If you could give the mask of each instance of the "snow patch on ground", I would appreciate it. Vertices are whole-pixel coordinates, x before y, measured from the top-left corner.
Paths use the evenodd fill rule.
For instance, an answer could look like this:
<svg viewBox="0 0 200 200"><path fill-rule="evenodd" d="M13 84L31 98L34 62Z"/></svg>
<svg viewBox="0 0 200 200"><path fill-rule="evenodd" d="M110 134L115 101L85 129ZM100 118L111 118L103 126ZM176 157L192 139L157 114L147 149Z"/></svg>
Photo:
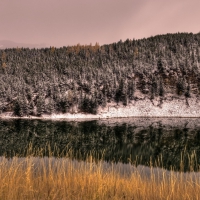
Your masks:
<svg viewBox="0 0 200 200"><path fill-rule="evenodd" d="M97 119L116 118L139 117L186 117L184 118L191 117L200 117L200 103L197 98L191 98L187 101L184 99L163 100L161 101L158 100L152 101L148 99L139 100L130 102L126 107L121 104L111 103L106 106L108 107L103 108L99 108L97 115L82 113L76 113L70 114L72 113L61 114L43 115L40 117L36 117L32 116L28 117L23 117L25 118L38 119L36 118L43 119ZM4 113L0 114L0 118L16 118L10 113Z"/></svg>

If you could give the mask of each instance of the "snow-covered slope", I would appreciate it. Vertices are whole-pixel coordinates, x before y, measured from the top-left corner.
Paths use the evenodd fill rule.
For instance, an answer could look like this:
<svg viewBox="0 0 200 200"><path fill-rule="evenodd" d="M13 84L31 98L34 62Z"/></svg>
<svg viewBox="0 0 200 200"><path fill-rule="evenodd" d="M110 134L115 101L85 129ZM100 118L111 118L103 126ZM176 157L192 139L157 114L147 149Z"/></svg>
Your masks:
<svg viewBox="0 0 200 200"><path fill-rule="evenodd" d="M140 40L128 40L106 45L79 45L68 47L57 48L53 47L38 49L33 49L21 48L0 50L0 114L11 116L28 117L26 116L53 118L102 118L125 117L199 117L200 81L200 34L184 33L172 34L161 35Z"/></svg>
<svg viewBox="0 0 200 200"><path fill-rule="evenodd" d="M113 104L108 105L107 107L103 109L99 109L98 114L96 115L80 113L69 114L71 113L63 114L54 114L50 116L46 115L43 115L43 117L58 118L111 118L132 117L200 117L200 102L195 98L192 99L188 99L188 103L187 105L185 100L175 99L171 101L167 100L163 101L161 105L156 105L151 101L149 99L134 101L132 101L129 105L125 106L121 105Z"/></svg>
<svg viewBox="0 0 200 200"><path fill-rule="evenodd" d="M23 117L26 118L39 118L62 119L83 119L81 118L94 119L116 118L137 117L200 117L200 101L196 98L191 98L186 100L184 99L164 100L161 102L154 100L153 102L149 99L144 99L130 102L127 106L123 106L122 104L110 103L104 108L99 108L96 115L93 114L81 113L75 110L74 113L69 113L61 114L57 113L50 115L46 115L44 114L40 117ZM0 117L5 118L12 118L13 116L11 112L7 113L0 114Z"/></svg>

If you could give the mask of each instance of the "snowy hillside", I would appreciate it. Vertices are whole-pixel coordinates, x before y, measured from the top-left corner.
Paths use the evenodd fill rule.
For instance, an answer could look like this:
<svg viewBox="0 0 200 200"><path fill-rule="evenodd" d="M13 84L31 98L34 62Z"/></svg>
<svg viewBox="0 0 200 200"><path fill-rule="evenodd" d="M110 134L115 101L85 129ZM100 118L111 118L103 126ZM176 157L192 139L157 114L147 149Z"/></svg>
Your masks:
<svg viewBox="0 0 200 200"><path fill-rule="evenodd" d="M99 117L105 118L110 117L149 116L168 116L199 117L200 113L199 97L200 89L200 34L184 33L160 35L146 39L120 41L116 43L100 46L97 42L94 46L90 45L80 45L57 48L54 47L39 49L17 48L0 50L0 112L2 116L6 113L11 113L12 116L49 116L54 114L54 117Z"/></svg>

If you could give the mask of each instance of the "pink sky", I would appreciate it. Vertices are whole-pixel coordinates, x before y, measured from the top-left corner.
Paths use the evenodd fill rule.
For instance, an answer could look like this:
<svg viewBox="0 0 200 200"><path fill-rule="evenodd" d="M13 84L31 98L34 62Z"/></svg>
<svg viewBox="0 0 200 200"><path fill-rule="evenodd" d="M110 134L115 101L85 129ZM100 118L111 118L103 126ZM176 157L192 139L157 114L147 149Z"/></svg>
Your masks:
<svg viewBox="0 0 200 200"><path fill-rule="evenodd" d="M152 35L179 32L191 32L195 33L200 32L200 0L0 0L0 40L10 40L15 42L36 44L45 43L49 46L65 46L79 43L86 44L98 42L101 44L116 42L121 39L124 40L128 38L135 39L152 36Z"/></svg>

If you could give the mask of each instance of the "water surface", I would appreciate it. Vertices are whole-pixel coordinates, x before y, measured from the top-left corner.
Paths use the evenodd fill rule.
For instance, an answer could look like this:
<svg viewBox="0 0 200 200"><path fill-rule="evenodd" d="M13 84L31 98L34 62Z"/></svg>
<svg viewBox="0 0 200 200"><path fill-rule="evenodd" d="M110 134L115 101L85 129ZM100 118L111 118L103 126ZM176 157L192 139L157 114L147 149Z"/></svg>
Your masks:
<svg viewBox="0 0 200 200"><path fill-rule="evenodd" d="M0 156L12 157L16 155L24 157L34 149L37 149L37 154L32 154L35 156L48 156L61 157L70 156L75 159L83 160L91 154L97 161L102 160L109 163L110 162L138 165L149 166L154 165L168 169L172 168L176 170L191 171L195 171L199 169L200 159L200 119L194 118L187 119L185 118L168 118L164 119L160 118L129 118L127 119L93 120L91 121L61 121L39 120L26 120L22 119L6 120L0 120Z"/></svg>

